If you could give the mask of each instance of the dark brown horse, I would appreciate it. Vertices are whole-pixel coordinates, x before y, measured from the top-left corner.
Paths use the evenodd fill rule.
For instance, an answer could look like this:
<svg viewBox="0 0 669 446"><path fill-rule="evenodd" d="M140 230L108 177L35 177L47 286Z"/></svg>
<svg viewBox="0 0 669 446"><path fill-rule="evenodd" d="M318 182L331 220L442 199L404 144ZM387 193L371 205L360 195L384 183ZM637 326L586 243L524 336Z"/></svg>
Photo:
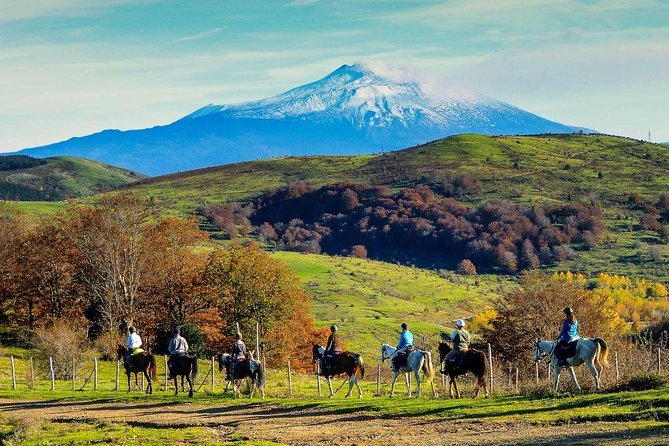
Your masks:
<svg viewBox="0 0 669 446"><path fill-rule="evenodd" d="M178 394L177 376L181 376L181 382L182 390L184 389L184 385L183 381L185 377L189 385L189 397L193 397L193 387L196 376L198 373L198 367L197 358L184 355L179 357L170 358L168 364L170 379L174 380L175 390L175 395Z"/></svg>
<svg viewBox="0 0 669 446"><path fill-rule="evenodd" d="M130 392L130 374L135 373L135 383L138 387L138 374L143 373L148 383L146 393L151 394L152 392L152 379L156 379L156 361L153 354L146 352L135 355L130 357L128 349L120 344L117 351L118 359L122 359L128 380L128 392Z"/></svg>
<svg viewBox="0 0 669 446"><path fill-rule="evenodd" d="M330 398L334 398L334 393L331 381L332 377L344 374L348 375L349 389L346 398L351 396L353 385L357 387L359 398L362 398L362 392L359 384L358 379L364 379L365 369L365 365L363 359L359 354L348 352L343 352L334 356L330 367L325 368L321 365L324 357L325 348L319 345L314 344L312 350L312 357L314 362L321 360L320 375L325 377L329 387L330 393Z"/></svg>
<svg viewBox="0 0 669 446"><path fill-rule="evenodd" d="M470 372L478 379L476 388L474 398L478 397L481 389L484 390L486 398L490 396L487 387L488 362L485 353L474 349L470 349L464 352L464 358L457 357L453 363L445 360L446 355L452 350L451 346L445 341L441 341L439 345L439 350L441 369L441 373L449 376L449 394L452 399L454 395L453 388L455 388L455 394L456 398L460 398L460 394L457 386L456 377Z"/></svg>
<svg viewBox="0 0 669 446"><path fill-rule="evenodd" d="M232 358L230 354L225 353L218 355L219 371L226 370L231 379L233 387L233 397L237 397L240 392L241 379L251 378L250 391L250 397L252 399L256 386L259 390L263 399L265 396L265 389L266 375L264 367L262 363L251 358L239 361L233 371L231 370Z"/></svg>

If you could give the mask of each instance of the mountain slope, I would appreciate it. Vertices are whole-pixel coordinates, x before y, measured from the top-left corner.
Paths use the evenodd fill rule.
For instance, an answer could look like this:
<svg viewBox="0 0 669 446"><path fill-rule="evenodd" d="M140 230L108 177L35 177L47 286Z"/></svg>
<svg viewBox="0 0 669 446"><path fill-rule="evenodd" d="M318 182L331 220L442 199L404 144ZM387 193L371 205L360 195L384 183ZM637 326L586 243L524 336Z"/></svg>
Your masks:
<svg viewBox="0 0 669 446"><path fill-rule="evenodd" d="M10 156L2 156L0 160L0 199L39 201L49 201L86 196L113 189L145 177L143 175L113 166L86 159L71 157L57 157L40 160L28 157L20 157L20 163L11 160L19 157Z"/></svg>
<svg viewBox="0 0 669 446"><path fill-rule="evenodd" d="M307 155L362 154L404 148L449 135L463 133L504 134L568 133L584 130L550 121L500 101L469 93L457 92L428 93L423 86L415 82L397 81L379 75L361 65L344 65L322 79L267 99L234 105L209 105L169 125L130 131L110 130L41 147L24 150L20 153L41 157L67 154L96 159L152 175L269 157Z"/></svg>
<svg viewBox="0 0 669 446"><path fill-rule="evenodd" d="M470 174L481 184L485 198L500 198L523 203L563 201L567 199L582 200L593 194L608 202L624 200L632 190L648 196L669 190L669 147L625 138L600 135L557 135L496 137L479 135L456 135L421 146L382 155L372 155L329 157L291 157L240 163L151 178L129 186L151 197L164 206L191 213L204 203L245 200L293 182L306 181L317 186L344 180L398 188L423 183L437 184L459 174Z"/></svg>

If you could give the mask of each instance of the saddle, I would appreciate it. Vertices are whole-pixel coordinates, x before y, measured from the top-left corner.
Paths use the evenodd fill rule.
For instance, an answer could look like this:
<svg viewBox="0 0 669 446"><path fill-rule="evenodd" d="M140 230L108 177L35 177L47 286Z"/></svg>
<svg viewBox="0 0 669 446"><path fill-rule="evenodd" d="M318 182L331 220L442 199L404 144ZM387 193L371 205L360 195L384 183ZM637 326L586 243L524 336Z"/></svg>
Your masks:
<svg viewBox="0 0 669 446"><path fill-rule="evenodd" d="M466 353L468 351L459 351L452 357L447 360L449 361L447 361L452 368L457 369L461 367Z"/></svg>
<svg viewBox="0 0 669 446"><path fill-rule="evenodd" d="M393 358L393 366L395 370L399 370L399 369L407 367L408 360L408 356L414 349L413 347L409 347L406 351L397 353Z"/></svg>
<svg viewBox="0 0 669 446"><path fill-rule="evenodd" d="M561 342L556 345L554 352L555 355L559 361L560 365L565 366L567 365L566 360L575 356L578 340L577 340L566 343Z"/></svg>

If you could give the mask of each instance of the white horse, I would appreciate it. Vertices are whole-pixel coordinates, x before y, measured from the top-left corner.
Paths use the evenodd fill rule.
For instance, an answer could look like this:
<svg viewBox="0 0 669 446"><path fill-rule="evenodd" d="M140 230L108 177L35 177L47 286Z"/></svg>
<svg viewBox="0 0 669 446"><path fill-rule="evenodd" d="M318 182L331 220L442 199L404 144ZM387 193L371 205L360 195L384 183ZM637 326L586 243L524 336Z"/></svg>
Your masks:
<svg viewBox="0 0 669 446"><path fill-rule="evenodd" d="M434 376L431 353L428 351L423 351L415 348L407 357L407 366L396 371L391 359L390 365L393 376L391 386L390 397L392 398L394 394L394 388L397 378L400 373L404 374L409 396L413 395L409 379L409 373L413 370L417 386L417 396L420 397L422 393L422 388L419 373L422 369L426 381L430 383L433 397L437 397L433 382ZM390 358L397 349L388 344L382 344L381 357L382 362Z"/></svg>
<svg viewBox="0 0 669 446"><path fill-rule="evenodd" d="M608 351L606 343L600 338L582 338L577 341L576 351L574 356L566 360L567 366L561 366L557 357L554 352L557 344L556 342L537 340L534 349L534 359L537 364L545 356L550 355L550 360L553 367L554 375L553 389L557 393L560 372L563 367L568 367L574 383L581 394L581 388L577 381L573 367L585 364L592 374L595 384L595 392L600 391L600 376L603 370L603 366L609 366L607 359Z"/></svg>

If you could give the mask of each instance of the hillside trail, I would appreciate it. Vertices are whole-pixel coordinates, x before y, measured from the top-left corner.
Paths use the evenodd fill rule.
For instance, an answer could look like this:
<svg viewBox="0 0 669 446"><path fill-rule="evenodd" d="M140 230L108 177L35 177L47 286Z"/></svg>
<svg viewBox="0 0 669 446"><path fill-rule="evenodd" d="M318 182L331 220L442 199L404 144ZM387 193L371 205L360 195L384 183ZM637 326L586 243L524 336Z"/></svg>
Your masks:
<svg viewBox="0 0 669 446"><path fill-rule="evenodd" d="M136 427L168 428L201 427L211 429L221 441L245 440L270 441L293 445L400 445L404 446L423 445L496 445L529 444L580 445L612 444L617 445L650 444L669 444L669 424L663 429L630 429L626 422L605 422L562 425L535 425L520 421L508 422L477 422L421 417L387 417L368 412L336 413L326 409L310 408L286 408L271 404L259 403L218 407L200 404L164 402L37 401L0 399L0 409L6 416L15 419L69 423L84 423L99 422L122 423Z"/></svg>

